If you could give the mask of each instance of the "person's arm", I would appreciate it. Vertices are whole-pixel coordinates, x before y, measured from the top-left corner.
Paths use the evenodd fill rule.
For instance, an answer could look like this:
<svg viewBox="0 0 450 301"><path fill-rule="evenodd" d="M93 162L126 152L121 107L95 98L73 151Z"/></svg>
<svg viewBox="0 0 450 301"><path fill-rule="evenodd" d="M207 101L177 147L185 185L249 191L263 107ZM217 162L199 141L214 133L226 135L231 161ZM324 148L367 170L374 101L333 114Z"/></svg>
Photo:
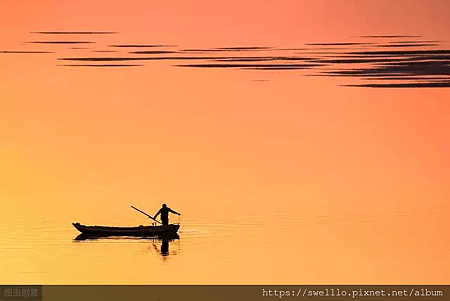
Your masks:
<svg viewBox="0 0 450 301"><path fill-rule="evenodd" d="M175 214L180 215L181 215L181 214L169 208L169 211Z"/></svg>
<svg viewBox="0 0 450 301"><path fill-rule="evenodd" d="M154 218L155 220L160 213L161 213L161 209L155 214Z"/></svg>

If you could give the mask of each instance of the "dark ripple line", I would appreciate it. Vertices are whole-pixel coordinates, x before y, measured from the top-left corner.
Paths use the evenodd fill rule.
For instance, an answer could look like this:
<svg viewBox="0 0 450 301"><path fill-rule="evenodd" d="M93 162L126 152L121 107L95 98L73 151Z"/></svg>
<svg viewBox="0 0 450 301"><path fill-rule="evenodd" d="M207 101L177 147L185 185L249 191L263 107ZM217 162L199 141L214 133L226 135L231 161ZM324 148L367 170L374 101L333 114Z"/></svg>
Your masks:
<svg viewBox="0 0 450 301"><path fill-rule="evenodd" d="M92 44L96 42L88 41L31 41L26 43L39 44L70 44L68 45L75 44Z"/></svg>
<svg viewBox="0 0 450 301"><path fill-rule="evenodd" d="M118 44L114 45L108 45L108 47L123 48L153 48L162 47L160 48L167 47L177 47L177 45L168 45L150 44Z"/></svg>
<svg viewBox="0 0 450 301"><path fill-rule="evenodd" d="M44 51L0 51L0 53L9 54L47 54L54 53L56 52Z"/></svg>
<svg viewBox="0 0 450 301"><path fill-rule="evenodd" d="M58 65L56 66L73 67L134 67L143 66L145 65L141 65L133 64L135 65L129 64L61 64L63 65Z"/></svg>
<svg viewBox="0 0 450 301"><path fill-rule="evenodd" d="M38 31L34 32L29 32L34 34L53 35L93 35L112 34L118 34L118 32L106 31Z"/></svg>

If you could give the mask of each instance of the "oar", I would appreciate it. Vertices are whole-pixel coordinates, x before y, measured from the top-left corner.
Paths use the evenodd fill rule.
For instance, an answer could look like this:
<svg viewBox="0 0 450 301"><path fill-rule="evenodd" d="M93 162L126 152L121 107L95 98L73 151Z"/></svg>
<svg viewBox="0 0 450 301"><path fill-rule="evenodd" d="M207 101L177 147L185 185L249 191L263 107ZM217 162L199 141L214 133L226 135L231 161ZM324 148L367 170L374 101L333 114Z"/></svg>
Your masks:
<svg viewBox="0 0 450 301"><path fill-rule="evenodd" d="M145 215L156 222L160 223L161 225L162 223L155 219L153 217L146 213L133 206L131 206L132 208L136 210Z"/></svg>

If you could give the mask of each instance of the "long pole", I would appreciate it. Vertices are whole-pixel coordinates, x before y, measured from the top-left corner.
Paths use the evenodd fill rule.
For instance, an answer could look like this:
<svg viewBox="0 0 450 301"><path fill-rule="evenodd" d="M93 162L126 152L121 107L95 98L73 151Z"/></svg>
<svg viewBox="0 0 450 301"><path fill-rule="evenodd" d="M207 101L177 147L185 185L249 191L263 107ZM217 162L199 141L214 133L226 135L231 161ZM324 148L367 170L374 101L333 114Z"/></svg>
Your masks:
<svg viewBox="0 0 450 301"><path fill-rule="evenodd" d="M136 210L145 215L156 222L162 224L162 223L155 219L153 217L146 213L133 206L130 207Z"/></svg>

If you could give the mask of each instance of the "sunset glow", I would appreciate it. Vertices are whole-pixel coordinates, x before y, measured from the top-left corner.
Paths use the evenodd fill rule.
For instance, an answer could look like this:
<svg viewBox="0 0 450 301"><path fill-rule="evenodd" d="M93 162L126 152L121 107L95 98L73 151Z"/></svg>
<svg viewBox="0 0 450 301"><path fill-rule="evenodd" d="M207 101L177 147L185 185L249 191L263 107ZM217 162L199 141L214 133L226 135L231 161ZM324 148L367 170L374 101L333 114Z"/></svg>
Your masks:
<svg viewBox="0 0 450 301"><path fill-rule="evenodd" d="M0 5L0 209L0 283L87 284L296 284L300 283L379 284L449 284L450 156L450 47L449 42L450 6L448 1L230 1L219 3L212 1L28 1L3 0ZM132 205L154 212L165 202L182 213L180 239L172 248L178 252L164 261L140 254L149 250L137 249L136 256L117 261L117 255L127 252L123 242L106 246L71 243L76 234L70 223L133 225L149 222L128 208ZM54 247L49 239L51 232L39 231L40 226L62 230L57 238L70 247ZM159 278L144 269L137 268L142 260L158 271ZM27 226L34 235L21 245ZM84 270L87 264L100 265L93 273ZM92 256L83 256L84 246L92 247ZM116 273L106 261L115 262Z"/></svg>

